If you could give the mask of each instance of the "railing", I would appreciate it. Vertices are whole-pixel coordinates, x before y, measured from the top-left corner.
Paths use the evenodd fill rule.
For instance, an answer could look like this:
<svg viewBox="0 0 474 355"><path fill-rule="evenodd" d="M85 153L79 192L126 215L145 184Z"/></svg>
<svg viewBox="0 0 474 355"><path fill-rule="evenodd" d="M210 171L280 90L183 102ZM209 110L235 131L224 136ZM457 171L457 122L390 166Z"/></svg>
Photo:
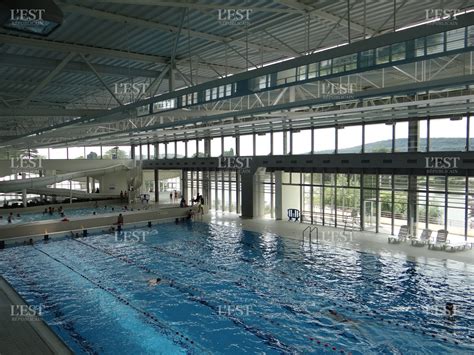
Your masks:
<svg viewBox="0 0 474 355"><path fill-rule="evenodd" d="M306 233L309 236L310 244L312 243L312 234L315 230L316 234L316 243L320 242L319 241L319 230L317 226L310 226L312 225L308 226L303 230L302 234L303 242L305 238ZM308 231L308 233L305 232Z"/></svg>

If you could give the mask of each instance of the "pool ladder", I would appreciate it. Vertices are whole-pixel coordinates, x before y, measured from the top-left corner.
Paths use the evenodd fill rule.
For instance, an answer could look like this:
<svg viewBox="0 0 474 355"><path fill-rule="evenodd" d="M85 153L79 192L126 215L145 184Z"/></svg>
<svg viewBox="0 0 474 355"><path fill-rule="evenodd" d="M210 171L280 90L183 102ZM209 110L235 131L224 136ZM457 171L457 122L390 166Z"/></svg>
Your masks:
<svg viewBox="0 0 474 355"><path fill-rule="evenodd" d="M309 236L310 243L311 245L312 239L312 233L315 232L316 232L316 243L320 242L319 241L319 230L317 226L310 226L312 225L308 226L303 230L302 234L303 242L306 234L307 235Z"/></svg>

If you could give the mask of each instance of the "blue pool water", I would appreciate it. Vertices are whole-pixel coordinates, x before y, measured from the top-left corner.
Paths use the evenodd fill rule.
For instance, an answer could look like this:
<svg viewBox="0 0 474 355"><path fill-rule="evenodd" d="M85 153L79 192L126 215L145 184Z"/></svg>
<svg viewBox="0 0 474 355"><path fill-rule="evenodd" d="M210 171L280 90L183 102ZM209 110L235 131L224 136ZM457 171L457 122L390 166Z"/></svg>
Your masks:
<svg viewBox="0 0 474 355"><path fill-rule="evenodd" d="M246 231L230 226L199 223L184 225L164 224L149 228L127 230L120 235L104 234L10 248L0 251L0 272L30 304L44 306L43 318L77 354L279 354L283 353L310 354L333 353L374 354L472 354L474 350L474 309L473 292L474 271L463 264L446 265L441 261L431 260L428 265L386 255L376 255L336 247L304 243L295 239ZM451 319L447 318L443 310L446 301L456 304L456 315ZM158 277L163 279L158 286L149 286L146 281Z"/></svg>
<svg viewBox="0 0 474 355"><path fill-rule="evenodd" d="M95 208L91 207L87 208L69 208L68 205L64 205L64 211L65 217L70 218L92 216L94 211L97 215L107 213L122 212L120 207L115 206L101 207ZM60 220L64 218L60 216L56 208L56 212L51 215L47 213L43 214L42 212L28 213L20 213L20 217L17 217L15 212L12 224L28 223L36 221L53 220ZM7 225L8 223L7 219L9 214L3 213L0 210L0 214L3 218L0 219L0 225ZM112 211L112 207L114 207L114 211Z"/></svg>

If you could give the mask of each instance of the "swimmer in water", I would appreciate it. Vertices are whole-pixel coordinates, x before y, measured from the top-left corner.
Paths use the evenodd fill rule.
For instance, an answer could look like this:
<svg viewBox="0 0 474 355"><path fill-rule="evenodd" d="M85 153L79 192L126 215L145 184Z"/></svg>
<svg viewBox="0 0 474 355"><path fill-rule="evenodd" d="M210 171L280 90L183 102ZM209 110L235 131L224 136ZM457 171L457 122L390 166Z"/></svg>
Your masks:
<svg viewBox="0 0 474 355"><path fill-rule="evenodd" d="M445 306L445 312L448 318L451 319L454 317L454 304L450 302L447 302Z"/></svg>
<svg viewBox="0 0 474 355"><path fill-rule="evenodd" d="M159 278L155 278L157 279L151 279L148 281L148 285L151 286L157 286L161 281L161 279Z"/></svg>
<svg viewBox="0 0 474 355"><path fill-rule="evenodd" d="M336 311L332 309L329 309L328 312L329 317L338 322L343 323L354 323L354 321L350 319L346 318L342 315Z"/></svg>

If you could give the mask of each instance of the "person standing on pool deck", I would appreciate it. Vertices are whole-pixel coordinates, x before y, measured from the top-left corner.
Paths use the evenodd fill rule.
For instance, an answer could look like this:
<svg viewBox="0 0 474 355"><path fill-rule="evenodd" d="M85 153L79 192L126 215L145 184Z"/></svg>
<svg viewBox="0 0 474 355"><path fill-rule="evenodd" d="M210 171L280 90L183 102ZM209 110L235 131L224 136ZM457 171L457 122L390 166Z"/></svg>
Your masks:
<svg viewBox="0 0 474 355"><path fill-rule="evenodd" d="M114 224L119 225L123 225L124 223L124 219L121 213L120 213L117 219L117 222Z"/></svg>

